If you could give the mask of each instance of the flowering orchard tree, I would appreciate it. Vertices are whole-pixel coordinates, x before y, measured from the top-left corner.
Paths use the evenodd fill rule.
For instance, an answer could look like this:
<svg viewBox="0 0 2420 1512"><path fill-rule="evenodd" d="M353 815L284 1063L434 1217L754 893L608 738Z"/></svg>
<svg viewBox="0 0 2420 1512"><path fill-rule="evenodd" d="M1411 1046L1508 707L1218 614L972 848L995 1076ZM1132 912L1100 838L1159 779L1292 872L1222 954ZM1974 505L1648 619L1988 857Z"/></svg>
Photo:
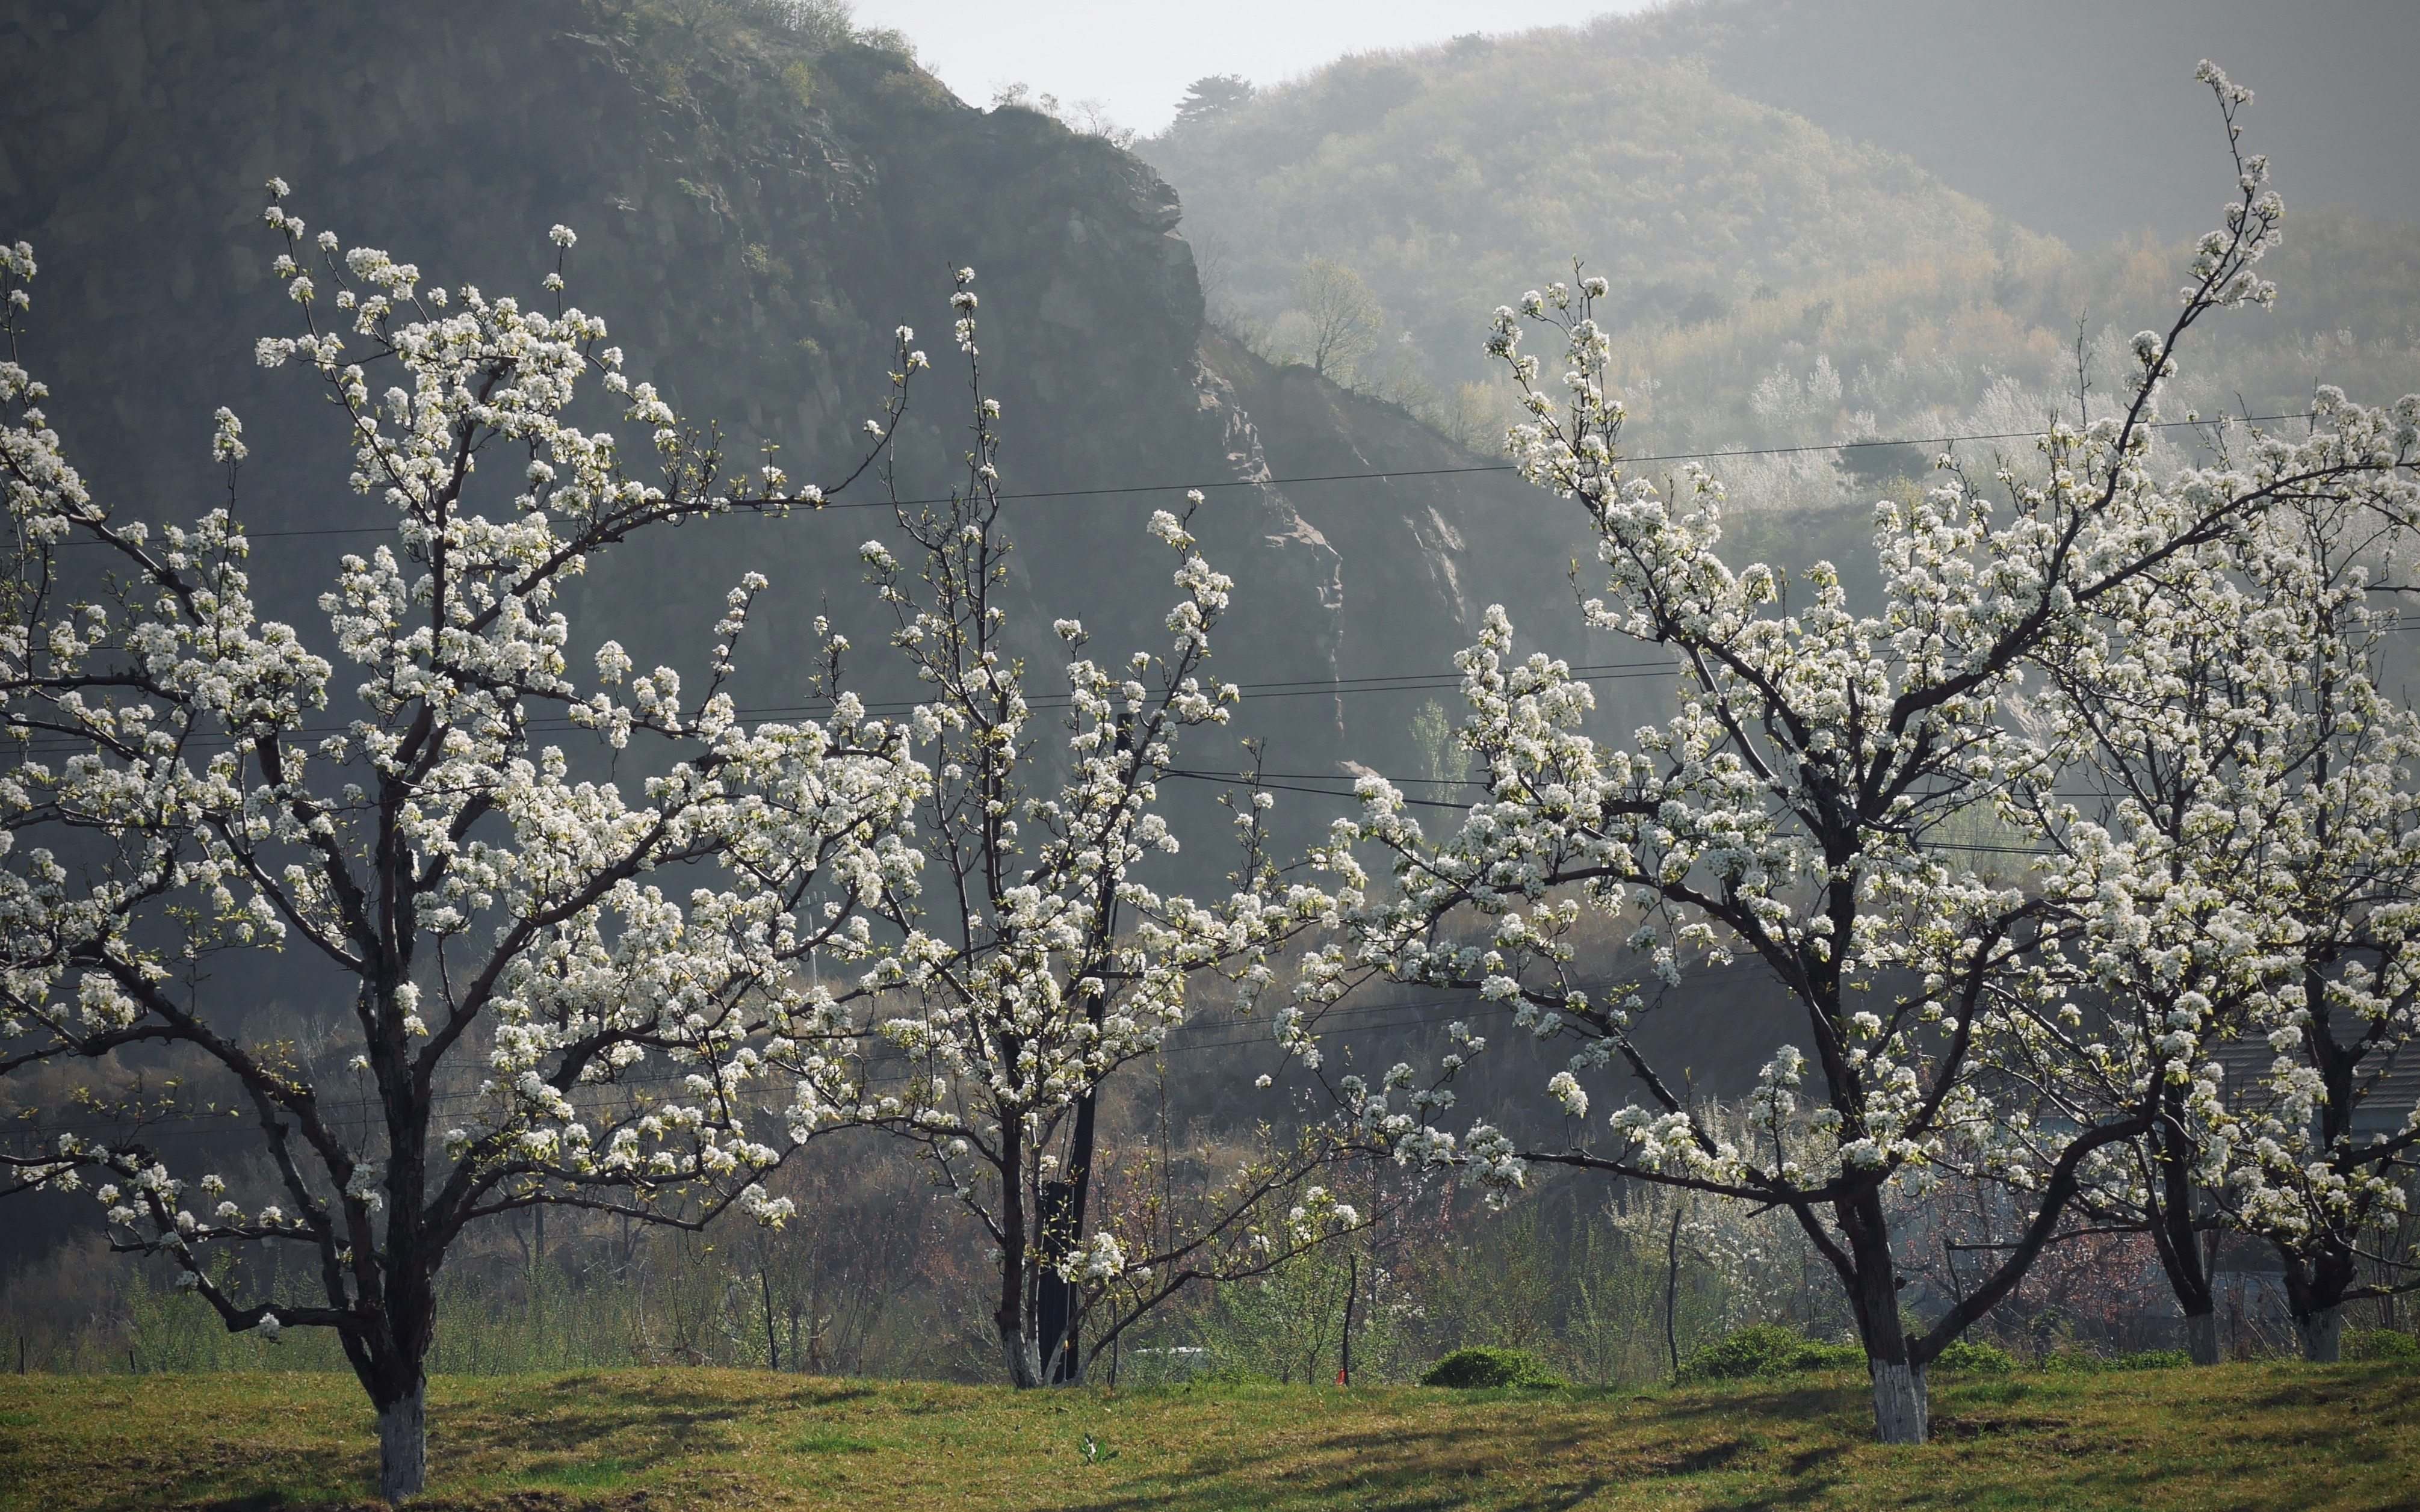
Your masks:
<svg viewBox="0 0 2420 1512"><path fill-rule="evenodd" d="M1343 874L1351 938L1308 960L1283 1035L1313 1056L1320 1012L1369 976L1478 990L1537 1037L1576 1036L1581 1047L1547 1088L1570 1119L1565 1145L1526 1151L1484 1121L1457 1137L1439 1126L1452 1072L1481 1042L1474 1036L1417 1089L1413 1067L1335 1086L1367 1129L1410 1158L1459 1161L1479 1180L1511 1184L1542 1160L1785 1208L1834 1270L1859 1323L1884 1442L1923 1440L1925 1365L2012 1288L2060 1225L2091 1161L2148 1127L2139 1109L2061 1130L2044 1168L2022 1170L2033 1209L2016 1244L1921 1333L1901 1326L1891 1198L1921 1187L1953 1149L1999 1143L2013 1166L2030 1147L2003 1139L1981 1051L2012 1018L2067 991L2066 924L2038 893L1991 884L1961 861L1950 823L2023 800L2055 779L2057 753L2014 729L2002 709L2027 664L2170 560L2227 538L2281 495L2398 466L2404 455L2312 442L2233 470L2154 477L2149 454L2158 394L2185 335L2211 312L2273 298L2255 271L2282 215L2260 160L2236 152L2239 190L2222 228L2202 239L2169 329L2140 334L2119 413L2044 436L2039 479L2000 471L1997 504L1956 472L1919 504L1876 506L1883 602L1857 613L1832 566L1818 563L1794 603L1772 567L1732 568L1719 554L1723 488L1700 471L1685 473L1678 504L1618 460L1622 408L1606 389L1608 340L1591 316L1603 280L1535 293L1497 315L1491 348L1512 367L1532 418L1510 436L1524 474L1580 507L1597 533L1611 592L1584 606L1588 623L1669 650L1680 664L1681 711L1625 750L1606 749L1580 731L1592 698L1559 660L1513 657L1513 626L1499 608L1463 656L1466 747L1485 767L1485 795L1452 835L1432 841L1383 779L1362 780L1363 817L1341 823L1324 859ZM1603 1000L1581 988L1569 936L1586 909L1637 918L1636 941L1669 980L1688 953L1752 955L1796 1003L1812 1048L1778 1047L1751 1100L1754 1138L1729 1138L1630 1035L1637 995ZM1549 329L1563 346L1559 406L1520 347L1525 324ZM1367 844L1388 857L1393 888L1369 893L1355 850ZM2233 145L2244 92L2205 65ZM1591 1129L1589 1109L1623 1072L1641 1089Z"/></svg>
<svg viewBox="0 0 2420 1512"><path fill-rule="evenodd" d="M608 640L589 680L574 675L558 593L596 551L682 519L819 501L771 469L736 479L646 385L628 382L597 318L560 305L561 270L547 279L553 314L468 288L423 287L416 268L305 229L272 181L267 216L303 333L259 342L261 363L301 366L326 390L355 444L352 487L391 510L394 539L344 561L319 608L359 685L331 710L334 665L292 627L257 619L241 565L249 545L230 507L184 526L140 523L92 496L37 407L45 390L13 361L0 368L0 454L14 539L0 675L17 761L0 779L0 1067L24 1086L81 1062L103 1084L137 1047L155 1047L256 1134L259 1191L174 1161L135 1129L115 1138L70 1134L10 1161L19 1185L96 1188L116 1249L169 1259L230 1329L333 1328L380 1416L382 1494L400 1501L424 1484L423 1365L435 1321L433 1281L453 1242L477 1220L548 1202L692 1224L734 1202L770 1222L786 1212L749 1179L778 1159L742 1090L768 1053L763 1025L813 1032L795 964L847 926L848 904L799 913L810 887L871 897L908 869L896 832L923 785L903 729L871 719L845 694L829 722L743 727L723 687L760 577L732 590L702 688L662 667L644 675ZM316 960L337 1050L321 1057L263 1033L234 957L280 949ZM566 421L578 384L592 376L653 440L661 483L628 477L616 437ZM637 787L575 779L549 726L649 753L659 774ZM307 1256L305 1295L271 1292L216 1260L255 1245ZM722 860L712 886L673 896L647 879L669 865ZM220 409L215 449L232 493L245 449L237 417ZM11 345L35 265L22 245L7 260Z"/></svg>
<svg viewBox="0 0 2420 1512"><path fill-rule="evenodd" d="M2399 914L2419 880L2415 815L2404 771L2420 748L2420 722L2381 692L2372 674L2380 631L2370 571L2412 517L2413 486L2397 471L2364 470L2287 491L2235 538L2180 555L2118 595L2106 614L2045 657L2048 689L2032 716L2071 760L2060 797L2037 790L2021 808L2019 828L2057 857L2041 868L2043 896L2073 927L2071 948L2092 989L2090 1000L2026 1005L1992 1046L1998 1069L2032 1097L2035 1123L2010 1125L2044 1159L2044 1130L2076 1127L2133 1108L2149 1119L2144 1137L2088 1172L2086 1210L2149 1234L2180 1306L2195 1363L2219 1360L2208 1240L2226 1211L2288 1243L2289 1292L2306 1336L2352 1282L2353 1233L2400 1196L2390 1178L2411 1149L2411 1132L2353 1149L2347 1141L2366 1087L2412 1032L2411 1007L2319 987L2357 961L2373 973L2404 952ZM2365 411L2322 390L2306 443L2261 440L2241 466L2253 474L2306 475L2329 449L2350 459L2408 455L2412 411ZM2228 1087L2215 1053L2230 1043L2274 1035L2281 1054L2266 1089ZM2349 1159L2353 1179L2332 1182L2309 1168L2321 1149ZM2347 1074L2315 1103L2308 1071L2334 1058Z"/></svg>
<svg viewBox="0 0 2420 1512"><path fill-rule="evenodd" d="M2377 1228L2402 1214L2420 1141L2420 1110L2385 1096L2387 1073L2420 1055L2420 798L2411 781L2420 752L2420 716L2381 686L2382 639L2397 626L2373 605L2386 527L2408 527L2420 498L2407 475L2367 509L2310 509L2283 522L2287 539L2245 570L2298 619L2278 648L2282 667L2263 736L2270 787L2264 803L2226 815L2244 861L2227 877L2277 945L2272 989L2243 1028L2265 1039L2272 1061L2201 1097L2209 1172L2224 1177L2218 1202L2227 1220L2274 1243L2304 1357L2328 1362L2338 1356L2344 1303L2420 1289L2420 1268L2411 1257L2368 1249ZM2408 462L2420 428L2420 401L2406 399L2392 417L2367 417L2395 430ZM2205 1065L2195 1086L2218 1082ZM2347 409L2323 393L2323 409Z"/></svg>
<svg viewBox="0 0 2420 1512"><path fill-rule="evenodd" d="M1080 1378L1079 1322L1097 1303L1112 1304L1093 1350L1187 1281L1254 1274L1360 1216L1307 1180L1333 1155L1317 1138L1246 1165L1184 1224L1128 1233L1102 1221L1091 1199L1102 1162L1099 1091L1122 1068L1155 1055L1187 1017L1192 978L1221 970L1241 985L1245 1005L1269 979L1268 953L1329 905L1323 894L1281 887L1263 848L1268 794L1233 806L1245 856L1228 899L1213 905L1154 891L1137 873L1148 856L1180 848L1156 795L1183 729L1225 724L1236 688L1203 681L1210 639L1233 585L1199 554L1182 517L1157 511L1148 528L1174 562L1170 648L1105 664L1089 657L1081 622L1061 618L1051 627L1065 645L1065 737L1054 753L1037 733L1001 594L1010 548L1000 523L998 404L983 394L970 270L960 272L955 338L968 359L974 445L947 505L896 505L907 562L878 539L861 548L877 596L895 615L892 644L931 691L908 725L937 779L917 802L921 881L887 887L865 912L889 931L861 933L875 960L828 1013L864 1008L869 1041L858 1054L837 1054L799 1039L797 1134L845 1125L875 1127L908 1140L982 1227L998 1257L997 1335L1010 1379L1020 1387Z"/></svg>

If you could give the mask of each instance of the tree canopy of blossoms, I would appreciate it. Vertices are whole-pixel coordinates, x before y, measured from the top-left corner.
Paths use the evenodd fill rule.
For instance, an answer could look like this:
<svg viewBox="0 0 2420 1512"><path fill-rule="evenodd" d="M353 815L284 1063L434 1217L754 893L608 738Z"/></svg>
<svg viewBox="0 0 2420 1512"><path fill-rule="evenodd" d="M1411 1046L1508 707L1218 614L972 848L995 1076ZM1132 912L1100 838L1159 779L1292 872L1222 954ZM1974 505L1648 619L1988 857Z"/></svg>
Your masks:
<svg viewBox="0 0 2420 1512"><path fill-rule="evenodd" d="M2377 600L2402 591L2392 548L2408 541L2420 496L2408 478L2360 508L2311 507L2288 517L2242 573L2302 623L2270 612L2276 671L2258 742L2259 797L2212 819L2210 827L2228 835L2240 864L2217 873L2272 943L2266 986L2235 1031L2244 1055L2230 1084L2207 1061L2194 1077L2201 1151L2195 1173L2212 1181L2221 1217L2274 1245L2305 1357L2336 1359L2346 1302L2420 1289L2413 1257L2366 1250L2372 1228L2404 1212L2420 1134L2420 1108L2392 1103L2385 1078L2420 1051L2420 801L2412 785L2420 751L2420 716L2386 688L2381 655L2396 620ZM2420 403L2406 399L2394 417L2407 449L2420 419Z"/></svg>
<svg viewBox="0 0 2420 1512"><path fill-rule="evenodd" d="M905 727L871 718L844 689L825 722L743 725L724 687L760 576L730 591L700 687L604 643L581 676L559 595L597 552L684 519L821 501L771 467L736 477L646 383L630 383L599 319L562 304L561 260L539 304L423 284L417 268L305 228L272 181L266 216L302 333L260 340L257 360L316 381L354 446L351 486L392 522L392 538L343 561L322 597L327 650L255 612L233 496L246 448L239 418L221 409L211 450L226 472L230 504L184 526L134 519L88 490L39 407L46 391L13 357L35 262L22 244L5 257L11 360L0 367L0 463L12 534L0 646L0 714L18 751L0 782L0 1068L21 1083L83 1064L88 1106L105 1112L129 1054L165 1052L190 1096L250 1126L257 1191L179 1159L141 1122L10 1153L16 1185L94 1191L116 1249L167 1258L231 1329L332 1328L381 1416L383 1493L396 1501L422 1488L424 1374L439 1266L468 1225L537 1203L563 1203L690 1224L733 1202L770 1222L787 1212L751 1179L777 1159L783 1125L745 1095L767 1058L822 1027L798 963L914 871L899 831L926 784ZM233 957L272 949L309 958L329 1051L269 1034ZM661 481L631 477L617 436L566 418L589 379L649 439ZM214 1261L257 1245L302 1256L301 1295ZM582 778L549 730L648 766L643 782ZM669 891L656 875L691 861L690 885Z"/></svg>
<svg viewBox="0 0 2420 1512"><path fill-rule="evenodd" d="M1172 563L1167 649L1097 661L1080 620L1059 618L1050 630L1063 649L1064 738L1041 735L1002 596L1011 545L1000 518L998 403L983 393L971 269L954 296L954 337L968 365L973 446L946 504L893 502L906 558L879 538L861 548L870 584L895 622L890 643L925 687L908 736L935 779L914 805L921 870L866 900L863 973L823 1011L855 1014L867 1042L846 1054L806 1033L779 1062L798 1077L792 1118L799 1138L833 1127L873 1127L907 1140L981 1227L998 1264L994 1324L1009 1380L1020 1386L1081 1379L1080 1321L1106 1298L1112 1312L1090 1344L1096 1354L1129 1322L1190 1281L1252 1275L1361 1220L1313 1177L1337 1152L1317 1137L1246 1163L1179 1222L1129 1229L1107 1220L1094 1198L1103 1168L1099 1091L1122 1068L1155 1056L1187 1017L1195 977L1220 972L1240 984L1245 1007L1269 980L1269 953L1331 905L1322 893L1282 886L1264 851L1269 794L1231 805L1243 856L1227 898L1212 903L1153 889L1145 864L1181 845L1157 794L1184 729L1223 727L1238 690L1205 679L1211 633L1228 608L1233 581L1201 556L1182 517L1156 511L1148 530ZM926 365L902 330L902 373Z"/></svg>
<svg viewBox="0 0 2420 1512"><path fill-rule="evenodd" d="M2169 563L2232 538L2284 500L2357 486L2411 464L2410 403L2386 417L2347 407L2320 417L2335 427L2217 468L2154 469L2157 397L2186 335L2211 313L2273 300L2256 270L2283 215L2261 161L2235 148L2244 92L2208 65L2239 178L2223 227L2201 239L2168 328L2137 335L2118 412L2045 433L2037 467L1974 485L1958 470L1919 502L1876 506L1881 601L1861 613L1833 566L1819 563L1797 590L1768 565L1731 566L1720 554L1724 488L1702 470L1684 472L1673 496L1621 464L1621 403L1607 389L1608 338L1592 315L1604 280L1555 285L1497 314L1490 348L1510 366L1532 418L1510 435L1523 474L1581 509L1597 536L1609 591L1583 607L1588 624L1668 651L1680 671L1679 713L1611 749L1582 732L1592 696L1561 660L1515 655L1513 624L1492 608L1480 643L1462 655L1465 748L1484 766L1483 795L1450 834L1431 839L1384 779L1361 780L1362 817L1341 823L1322 858L1342 875L1345 935L1307 961L1283 1036L1314 1058L1321 1013L1370 977L1478 991L1537 1038L1574 1037L1580 1046L1545 1089L1568 1116L1566 1144L1525 1150L1487 1121L1448 1132L1451 1074L1484 1041L1456 1024L1463 1046L1423 1078L1411 1065L1334 1085L1364 1127L1411 1159L1457 1162L1481 1182L1517 1183L1534 1160L1690 1188L1788 1211L1834 1272L1859 1323L1884 1442L1920 1442L1925 1434L1924 1366L2020 1281L2102 1157L2149 1126L2140 1104L2012 1137L1993 1095L1991 1045L2017 1021L2055 1011L2076 984L2072 921L2039 890L1991 882L1963 859L1953 825L2031 803L2057 778L2061 754L2009 717L2028 664L2109 612ZM1752 1138L1730 1137L1631 1035L1641 995L1591 994L1570 942L1584 909L1623 919L1668 982L1689 958L1750 957L1787 993L1803 1017L1807 1044L1777 1047L1750 1100ZM1973 1150L2027 1194L2032 1209L2019 1239L1930 1325L1902 1326L1891 1196L1919 1192L1942 1165ZM1520 345L1541 328L1561 347L1558 382ZM1373 888L1357 855L1369 848L1388 858L1390 887Z"/></svg>
<svg viewBox="0 0 2420 1512"><path fill-rule="evenodd" d="M2180 1305L2196 1362L2219 1356L2208 1240L2221 1222L2274 1239L2283 1252L2289 1303L2311 1355L2331 1358L2342 1302L2411 1285L2410 1266L2373 1257L2403 1278L2355 1288L2359 1231L2403 1201L2399 1180L2420 1128L2410 1116L2356 1140L2368 1095L2414 1029L2410 990L2391 984L2409 968L2408 916L2420 878L2420 821L2409 779L2420 722L2377 683L2381 637L2392 627L2375 604L2416 503L2410 478L2381 470L2283 494L2235 537L2172 559L2044 660L2047 687L2031 717L2068 761L2059 794L2035 794L2011 825L2056 857L2040 868L2042 894L2068 920L2087 995L2009 1018L1993 1048L2000 1068L2036 1103L2027 1116L2064 1128L2132 1105L2150 1119L2143 1139L2087 1175L2092 1213L2149 1231ZM2350 456L2407 451L2412 410L2365 411L2322 390L2311 427ZM2262 438L2242 466L2307 469L2310 445Z"/></svg>

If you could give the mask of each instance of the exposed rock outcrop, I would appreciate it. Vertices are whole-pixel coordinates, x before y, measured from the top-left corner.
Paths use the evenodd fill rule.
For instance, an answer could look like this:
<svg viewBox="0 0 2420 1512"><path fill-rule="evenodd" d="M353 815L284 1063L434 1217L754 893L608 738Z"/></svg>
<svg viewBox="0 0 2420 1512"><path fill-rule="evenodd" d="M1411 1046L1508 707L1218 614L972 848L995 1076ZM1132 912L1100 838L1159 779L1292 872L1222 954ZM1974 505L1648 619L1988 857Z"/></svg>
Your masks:
<svg viewBox="0 0 2420 1512"><path fill-rule="evenodd" d="M433 278L532 296L554 259L546 228L572 224L571 298L605 317L633 365L692 420L719 422L739 464L772 440L796 477L828 476L883 393L892 326L923 326L939 363L902 438L909 496L945 490L958 453L964 391L948 360L949 269L978 268L986 387L1005 405L1006 485L1013 493L1166 486L1020 501L1021 585L1037 615L1080 612L1109 645L1158 644L1169 588L1164 562L1141 531L1152 507L1182 507L1183 485L1232 483L1256 466L1249 424L1198 362L1202 298L1172 190L1133 157L1031 111L969 108L899 54L851 43L823 51L710 8L566 0L467 8L427 0L62 0L0 8L0 233L32 241L44 267L26 361L54 386L54 417L97 487L145 513L173 517L209 507L209 414L223 402L244 415L253 447L239 510L261 539L255 564L265 604L300 622L348 538L271 533L380 524L380 507L346 491L345 439L305 380L252 364L253 338L293 324L268 266L279 244L257 224L263 180L283 175L307 222L416 262ZM604 625L644 656L693 659L722 588L742 569L767 570L777 585L740 691L753 704L794 702L798 661L780 653L828 596L844 616L861 605L853 548L875 523L857 510L776 522L722 521L593 567L589 588ZM1220 671L1246 681L1331 675L1342 612L1336 552L1269 488L1216 488L1195 530L1241 585Z"/></svg>

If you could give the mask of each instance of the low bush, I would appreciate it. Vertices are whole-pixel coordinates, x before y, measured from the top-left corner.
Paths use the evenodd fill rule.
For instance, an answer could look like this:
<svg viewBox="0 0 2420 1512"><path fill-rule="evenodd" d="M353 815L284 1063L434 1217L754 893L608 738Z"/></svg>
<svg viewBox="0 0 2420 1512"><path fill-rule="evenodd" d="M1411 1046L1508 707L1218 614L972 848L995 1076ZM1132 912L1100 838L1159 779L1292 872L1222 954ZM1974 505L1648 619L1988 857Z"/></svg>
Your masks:
<svg viewBox="0 0 2420 1512"><path fill-rule="evenodd" d="M1961 1339L1947 1346L1931 1366L1931 1371L1993 1375L2009 1374L2017 1368L2017 1360L2006 1350L1987 1342Z"/></svg>
<svg viewBox="0 0 2420 1512"><path fill-rule="evenodd" d="M1784 1325L1760 1324L1736 1330L1717 1342L1698 1350L1683 1363L1682 1377L1685 1380L1767 1378L1812 1371L1861 1369L1867 1364L1863 1348L1854 1343L1829 1344L1814 1340ZM2005 1350L1987 1342L1961 1339L1949 1344L1929 1367L1933 1372L1999 1376L2018 1369L2018 1361Z"/></svg>
<svg viewBox="0 0 2420 1512"><path fill-rule="evenodd" d="M1806 1371L1859 1368L1866 1363L1861 1346L1823 1344L1781 1324L1758 1324L1735 1330L1721 1340L1699 1349L1683 1361L1680 1374L1683 1380L1717 1380L1779 1376Z"/></svg>
<svg viewBox="0 0 2420 1512"><path fill-rule="evenodd" d="M1523 1350L1482 1347L1458 1349L1436 1363L1420 1380L1422 1385L1462 1389L1518 1387L1548 1389L1563 1385L1536 1357Z"/></svg>
<svg viewBox="0 0 2420 1512"><path fill-rule="evenodd" d="M2104 1356L2077 1346L2067 1346L2042 1357L2038 1363L2038 1368L2056 1373L2091 1373L2186 1367L2192 1364L2189 1352L2181 1350L2160 1350L2130 1352Z"/></svg>
<svg viewBox="0 0 2420 1512"><path fill-rule="evenodd" d="M2342 1339L2341 1355L2347 1361L2411 1360L2420 1359L2420 1341L2410 1335L2389 1329L2348 1330Z"/></svg>

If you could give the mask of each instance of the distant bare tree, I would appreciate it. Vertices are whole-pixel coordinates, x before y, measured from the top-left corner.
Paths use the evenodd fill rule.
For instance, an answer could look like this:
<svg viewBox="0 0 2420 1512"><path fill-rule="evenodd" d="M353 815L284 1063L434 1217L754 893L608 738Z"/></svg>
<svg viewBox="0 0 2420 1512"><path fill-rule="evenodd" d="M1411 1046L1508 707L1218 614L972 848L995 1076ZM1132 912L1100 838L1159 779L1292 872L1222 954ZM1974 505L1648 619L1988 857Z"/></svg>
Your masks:
<svg viewBox="0 0 2420 1512"><path fill-rule="evenodd" d="M1377 349L1385 318L1383 308L1357 271L1323 257L1307 257L1295 283L1295 307L1307 325L1308 350L1304 354L1315 373L1340 383L1349 384L1357 368Z"/></svg>

